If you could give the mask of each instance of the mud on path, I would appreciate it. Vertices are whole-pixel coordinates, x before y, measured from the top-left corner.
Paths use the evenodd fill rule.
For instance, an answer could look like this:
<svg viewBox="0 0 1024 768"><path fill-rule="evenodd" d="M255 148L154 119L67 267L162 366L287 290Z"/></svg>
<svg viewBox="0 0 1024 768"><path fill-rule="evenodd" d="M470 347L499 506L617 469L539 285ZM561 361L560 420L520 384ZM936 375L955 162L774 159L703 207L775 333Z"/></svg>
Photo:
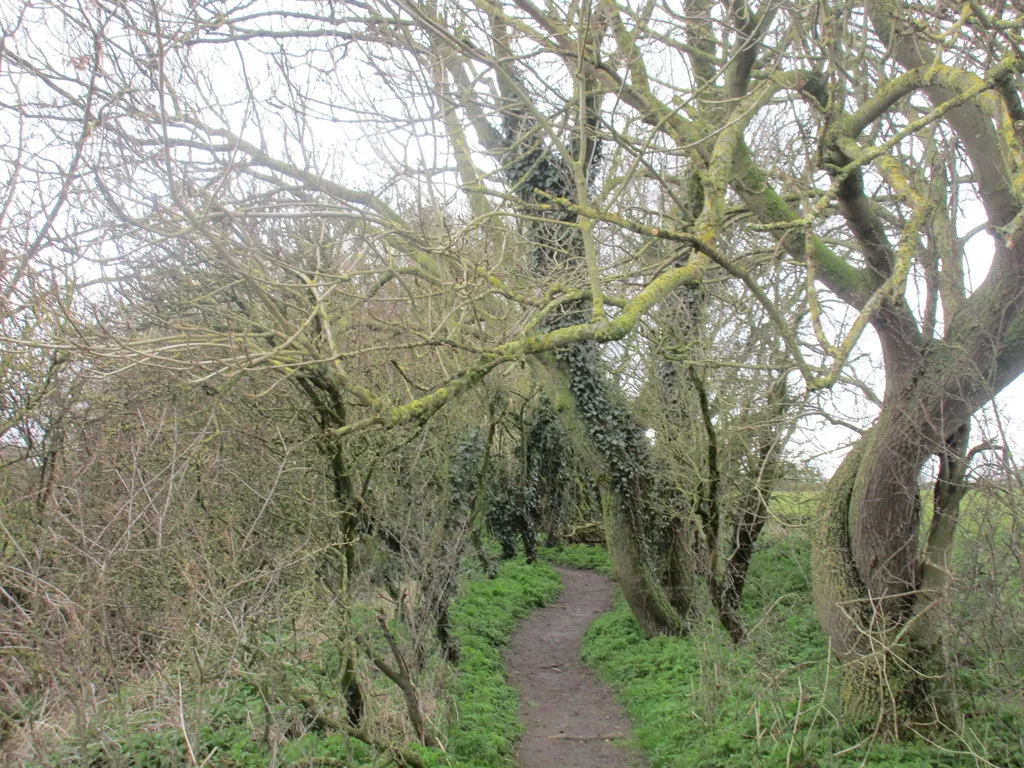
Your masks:
<svg viewBox="0 0 1024 768"><path fill-rule="evenodd" d="M638 751L620 742L630 736L630 725L625 713L599 679L579 661L580 645L584 632L597 616L611 608L615 585L606 577L591 571L581 571L558 567L565 588L557 602L530 615L519 627L506 651L506 662L510 680L521 692L520 718L527 728L517 750L519 768L640 768L644 763Z"/></svg>

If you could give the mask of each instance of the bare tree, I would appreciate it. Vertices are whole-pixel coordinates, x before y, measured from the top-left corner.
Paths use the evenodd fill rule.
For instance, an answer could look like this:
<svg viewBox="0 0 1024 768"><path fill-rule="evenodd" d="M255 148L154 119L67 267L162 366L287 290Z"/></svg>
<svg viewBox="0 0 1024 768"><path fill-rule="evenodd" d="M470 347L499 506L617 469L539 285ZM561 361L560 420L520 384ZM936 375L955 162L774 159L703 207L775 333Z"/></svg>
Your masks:
<svg viewBox="0 0 1024 768"><path fill-rule="evenodd" d="M496 378L529 356L546 369L555 404L567 390L613 478L617 560L631 604L648 631L684 631L688 599L679 577L683 550L649 543L686 537L681 518L655 499L652 448L629 402L631 392L608 376L599 345L623 341L678 290L728 281L759 307L795 373L786 387L825 388L838 381L869 325L880 341L886 384L880 416L830 483L814 564L820 616L844 665L849 713L900 727L903 722L956 722L954 703L944 693L936 605L948 579L944 564L955 529L955 485L968 451L966 428L973 413L1024 370L1020 164L1024 162L1015 5L973 3L956 12L891 0L866 4L688 0L682 8L583 2L540 7L529 1L432 3L381 0L364 4L319 3L295 12L245 7L228 13L211 3L32 5L6 25L2 77L19 98L4 108L5 124L24 124L58 149L57 206L36 206L47 247L74 242L113 278L120 298L139 262L147 281L161 273L207 314L172 326L96 311L70 338L121 365L165 365L206 382L264 369L304 391L335 467L353 433L421 422L488 376ZM918 474L936 454L944 466L939 514L921 548ZM984 280L972 288L966 278L980 232L990 237L994 255ZM349 460L336 475L346 511L360 509ZM780 274L804 277L807 309L777 290ZM78 225L82 210L105 223L102 242ZM662 263L638 256L658 242L674 248ZM782 272L759 268L769 254L787 266ZM964 223L969 209L985 220L973 231Z"/></svg>

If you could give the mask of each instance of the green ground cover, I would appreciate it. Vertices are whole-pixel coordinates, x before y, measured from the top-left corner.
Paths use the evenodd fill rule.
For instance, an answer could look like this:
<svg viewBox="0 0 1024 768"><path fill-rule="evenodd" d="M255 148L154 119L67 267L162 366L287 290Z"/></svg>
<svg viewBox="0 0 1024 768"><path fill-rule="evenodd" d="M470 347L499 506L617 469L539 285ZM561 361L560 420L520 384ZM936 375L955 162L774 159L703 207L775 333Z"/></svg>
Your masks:
<svg viewBox="0 0 1024 768"><path fill-rule="evenodd" d="M501 646L507 643L521 618L535 608L551 602L561 589L561 582L552 568L543 562L530 566L518 560L504 563L496 580L480 579L469 582L456 604L453 618L462 654L454 696L459 711L450 728L448 748L451 755L481 768L513 765L515 742L523 730L518 718L518 694L506 682Z"/></svg>
<svg viewBox="0 0 1024 768"><path fill-rule="evenodd" d="M648 753L652 768L721 768L766 766L922 768L926 766L1024 766L1024 708L1019 690L1024 687L1024 669L1019 648L996 631L1010 620L968 589L958 600L957 610L971 618L958 626L956 663L966 726L961 734L928 735L897 744L885 743L849 728L836 717L836 676L811 603L808 527L814 522L807 494L784 495L776 507L778 520L766 530L753 563L744 602L749 638L735 649L714 621L699 622L689 638L645 638L623 601L593 623L584 640L582 657L611 685L633 718L637 744ZM318 701L330 703L339 673L336 650L306 647L283 634L265 636L263 656L274 663L257 665L259 673L222 678L215 684L185 686L181 705L190 728L177 727L164 711L127 705L142 692L125 689L106 715L83 725L56 750L33 765L161 768L191 763L246 768L270 766L384 766L392 756L384 756L352 737L311 723L308 712L295 707L294 697L268 695L269 691L307 691ZM525 614L555 598L562 586L548 562L530 566L519 560L505 563L494 580L477 573L466 579L452 610L453 629L463 654L455 674L447 676L452 708L436 708L431 723L447 746L445 751L408 746L406 755L418 758L426 768L508 768L513 765L515 741L521 733L516 692L506 683L501 649ZM608 552L599 547L571 546L546 551L544 560L611 574ZM976 524L977 534L966 535L957 560L995 574L997 564L981 545L981 531L994 529ZM1020 591L1020 583L1000 576L1000 589ZM984 505L972 501L969 517L978 520ZM380 679L373 693L384 696L390 683Z"/></svg>
<svg viewBox="0 0 1024 768"><path fill-rule="evenodd" d="M804 529L774 527L765 534L751 571L744 607L750 633L747 641L733 649L724 632L712 622L700 624L689 638L645 637L621 597L612 611L596 619L585 637L581 655L615 691L633 719L636 742L649 756L652 768L749 768L753 766L876 766L890 768L924 768L928 766L1024 766L1024 715L1019 700L999 687L1013 689L1013 682L984 671L989 668L982 662L960 673L961 699L967 720L963 734L929 734L900 743L885 743L847 727L831 713L838 712L835 670L830 668L827 641L817 624L810 593L810 544ZM604 549L569 547L548 555L556 562L610 572L610 562ZM802 499L789 499L781 514L790 522L800 522L806 508Z"/></svg>
<svg viewBox="0 0 1024 768"><path fill-rule="evenodd" d="M205 687L187 684L182 695L182 713L187 721L202 723L187 730L170 724L166 711L136 709L130 714L118 714L113 701L110 714L81 726L78 733L29 765L36 766L78 765L93 768L173 768L193 764L239 768L266 768L270 766L345 766L351 768L391 765L394 755L381 755L359 740L312 722L311 712L295 707L295 692L304 691L320 702L331 703L338 676L337 652L329 649L289 649L287 638L264 637L267 655L273 655L276 678L268 681L269 667L262 666L259 675L240 676ZM520 560L504 563L495 579L478 576L466 581L452 611L453 630L463 653L452 682L453 706L444 723L434 723L447 745L446 751L407 746L407 757L419 757L427 768L505 768L513 764L515 742L520 734L517 692L506 683L501 648L508 641L519 620L533 609L551 601L562 588L556 572L546 563L530 566ZM123 691L120 699L125 705L140 692ZM282 696L277 699L267 694L274 689Z"/></svg>

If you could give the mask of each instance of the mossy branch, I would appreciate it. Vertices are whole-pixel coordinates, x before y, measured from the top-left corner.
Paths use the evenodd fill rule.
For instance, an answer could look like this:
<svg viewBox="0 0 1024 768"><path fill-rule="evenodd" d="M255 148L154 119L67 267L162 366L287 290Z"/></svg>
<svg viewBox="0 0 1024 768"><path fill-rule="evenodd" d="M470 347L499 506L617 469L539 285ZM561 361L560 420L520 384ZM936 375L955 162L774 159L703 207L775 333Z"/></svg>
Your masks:
<svg viewBox="0 0 1024 768"><path fill-rule="evenodd" d="M637 296L625 303L620 313L610 321L572 325L519 339L503 344L484 354L482 359L452 379L446 384L417 399L405 404L381 408L371 415L335 430L334 434L340 436L370 429L389 429L409 422L422 421L430 417L446 404L478 383L492 370L502 364L585 341L608 342L622 339L635 329L643 317L663 298L679 286L698 283L709 263L708 258L695 258L684 265L668 269L649 283Z"/></svg>

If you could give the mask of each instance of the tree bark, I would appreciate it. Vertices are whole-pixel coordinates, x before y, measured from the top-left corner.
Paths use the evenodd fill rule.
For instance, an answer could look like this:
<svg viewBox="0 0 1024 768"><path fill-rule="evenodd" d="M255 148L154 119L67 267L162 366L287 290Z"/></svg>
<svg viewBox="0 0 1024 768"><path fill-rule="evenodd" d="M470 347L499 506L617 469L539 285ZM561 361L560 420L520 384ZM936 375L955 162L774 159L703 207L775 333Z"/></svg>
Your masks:
<svg viewBox="0 0 1024 768"><path fill-rule="evenodd" d="M959 716L936 622L949 575L948 567L962 478L959 474L968 421L937 424L921 417L932 408L924 392L918 390L899 398L887 398L875 427L859 441L831 481L821 503L822 522L814 543L813 566L815 599L822 626L831 638L832 648L843 664L843 707L847 717L899 737L906 727L957 727ZM921 507L917 478L930 453L940 453L943 469L936 487L937 508L924 557L918 548Z"/></svg>
<svg viewBox="0 0 1024 768"><path fill-rule="evenodd" d="M674 510L659 508L653 490L652 458L649 441L621 393L615 392L602 373L598 345L582 341L554 352L555 366L565 375L576 409L598 452L608 465L616 500L605 520L612 559L621 588L637 620L648 634L685 634L690 610L690 595L685 574L692 566L685 560L688 549L684 527ZM599 156L599 143L595 137L601 92L595 83L582 83L583 101L580 124L575 125L568 158L542 144L528 104L522 104L516 76L511 64L498 80L509 103L503 116L506 141L497 151L505 173L516 194L528 204L547 201L552 197L577 200L587 187L578 183L580 175L589 178ZM587 260L587 246L579 215L571 211L559 211L530 223L530 241L536 244L531 255L533 271L542 277L573 270L593 272ZM585 321L589 302L570 302L557 307L543 322L542 329L549 330ZM495 32L500 48L504 33L500 28Z"/></svg>
<svg viewBox="0 0 1024 768"><path fill-rule="evenodd" d="M608 465L615 497L606 520L608 543L619 584L636 618L647 634L683 634L687 631L691 604L692 565L688 556L689 545L685 520L672 509L657 507L650 445L640 425L629 411L621 395L612 391L598 373L598 353L595 345L579 344L558 354L568 374L569 386L579 412L597 449Z"/></svg>

